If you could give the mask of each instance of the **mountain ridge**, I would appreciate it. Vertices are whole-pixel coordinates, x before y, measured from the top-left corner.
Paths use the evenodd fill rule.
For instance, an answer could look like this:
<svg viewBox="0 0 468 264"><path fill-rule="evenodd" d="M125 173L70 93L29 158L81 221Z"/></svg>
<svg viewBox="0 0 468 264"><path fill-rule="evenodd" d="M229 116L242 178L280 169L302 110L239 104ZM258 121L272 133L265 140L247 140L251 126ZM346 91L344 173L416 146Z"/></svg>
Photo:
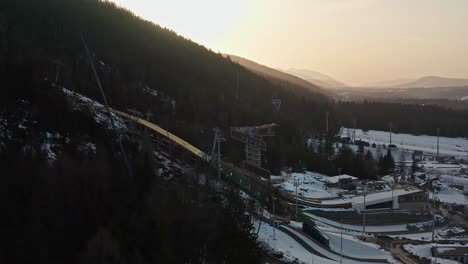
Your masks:
<svg viewBox="0 0 468 264"><path fill-rule="evenodd" d="M262 76L277 84L282 85L292 85L304 88L312 92L316 93L320 93L329 96L330 94L324 89L315 84L289 73L263 65L257 62L235 55L228 54L224 54L224 56L229 58L233 61L243 66L249 70Z"/></svg>
<svg viewBox="0 0 468 264"><path fill-rule="evenodd" d="M394 86L396 88L424 88L451 87L455 87L468 86L468 79L458 78L453 78L434 76L424 76L414 81Z"/></svg>
<svg viewBox="0 0 468 264"><path fill-rule="evenodd" d="M339 88L348 87L350 86L327 75L319 72L306 69L289 68L288 70L280 70L282 71L296 76L314 84L321 86L325 88Z"/></svg>

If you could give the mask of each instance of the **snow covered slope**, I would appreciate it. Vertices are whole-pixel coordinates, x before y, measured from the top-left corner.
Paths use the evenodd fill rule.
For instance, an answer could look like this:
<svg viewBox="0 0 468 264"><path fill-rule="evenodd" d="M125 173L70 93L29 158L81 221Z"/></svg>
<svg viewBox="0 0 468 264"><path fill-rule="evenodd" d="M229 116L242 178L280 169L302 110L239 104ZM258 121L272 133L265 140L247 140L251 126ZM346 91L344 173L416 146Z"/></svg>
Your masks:
<svg viewBox="0 0 468 264"><path fill-rule="evenodd" d="M392 133L392 144L395 144L399 148L413 151L414 150L419 150L426 153L435 154L437 153L437 137L433 136L422 135L418 136L409 134L397 133L399 134ZM441 155L452 156L463 158L468 158L468 140L465 138L457 138L439 137L439 152ZM356 140L361 140L369 142L372 146L373 142L378 145L388 145L390 140L390 133L387 131L378 131L374 130L364 131L360 129L356 129ZM342 128L340 134L341 137L346 137L351 136L353 132L353 128Z"/></svg>

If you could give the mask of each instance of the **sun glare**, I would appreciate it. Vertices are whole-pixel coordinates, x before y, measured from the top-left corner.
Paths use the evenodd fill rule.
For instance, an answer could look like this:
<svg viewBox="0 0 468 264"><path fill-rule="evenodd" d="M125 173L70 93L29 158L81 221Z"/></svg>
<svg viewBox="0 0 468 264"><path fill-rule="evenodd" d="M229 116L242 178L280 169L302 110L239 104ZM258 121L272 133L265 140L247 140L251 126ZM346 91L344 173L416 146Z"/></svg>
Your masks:
<svg viewBox="0 0 468 264"><path fill-rule="evenodd" d="M154 21L160 25L171 29L179 34L212 48L216 48L223 37L239 26L246 12L246 1L209 0L189 1L176 0L172 1L154 0L143 0L139 1L129 0L114 0L117 4L122 5L148 20Z"/></svg>

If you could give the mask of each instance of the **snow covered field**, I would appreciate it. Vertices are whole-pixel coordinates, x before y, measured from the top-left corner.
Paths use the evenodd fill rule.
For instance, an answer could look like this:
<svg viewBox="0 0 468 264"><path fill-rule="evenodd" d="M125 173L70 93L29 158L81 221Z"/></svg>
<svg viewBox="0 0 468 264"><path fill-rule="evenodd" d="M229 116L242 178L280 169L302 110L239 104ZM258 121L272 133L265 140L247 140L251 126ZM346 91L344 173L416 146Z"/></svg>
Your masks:
<svg viewBox="0 0 468 264"><path fill-rule="evenodd" d="M371 243L365 243L350 235L344 234L343 237L343 254L349 256L354 257L361 258L365 256L367 258L384 259L389 257L389 253L379 249L375 246L368 245ZM329 236L331 249L336 252L340 252L341 246L341 233L325 232Z"/></svg>
<svg viewBox="0 0 468 264"><path fill-rule="evenodd" d="M399 134L392 133L392 144L394 144L400 149L404 149L412 151L415 150L420 150L427 153L433 154L437 154L437 137L424 135L417 136L409 134L397 133ZM442 155L453 156L461 158L468 158L468 140L464 138L455 138L439 137L439 153ZM360 129L356 129L356 140L361 140L369 142L370 144L374 143L380 145L389 145L390 133L386 131L378 131L374 130L364 131ZM342 128L340 132L340 137L345 137L352 136L353 130L354 129Z"/></svg>
<svg viewBox="0 0 468 264"><path fill-rule="evenodd" d="M261 224L258 240L260 241L270 249L276 252L280 251L284 254L284 258L288 259L289 261L293 261L296 259L302 263L314 263L335 264L340 262L333 261L313 254L308 251L292 238L283 232L277 229L275 232L275 239L273 239L273 227L265 223ZM255 231L258 227L258 221L255 224Z"/></svg>
<svg viewBox="0 0 468 264"><path fill-rule="evenodd" d="M468 195L465 194L460 190L456 188L450 187L450 185L459 185L464 186L468 186L468 178L464 175L453 175L441 174L439 175L434 175L434 177L438 178L440 181L433 184L439 188L439 190L436 195L436 199L442 202L452 204L461 204L468 205ZM433 194L431 191L430 198Z"/></svg>

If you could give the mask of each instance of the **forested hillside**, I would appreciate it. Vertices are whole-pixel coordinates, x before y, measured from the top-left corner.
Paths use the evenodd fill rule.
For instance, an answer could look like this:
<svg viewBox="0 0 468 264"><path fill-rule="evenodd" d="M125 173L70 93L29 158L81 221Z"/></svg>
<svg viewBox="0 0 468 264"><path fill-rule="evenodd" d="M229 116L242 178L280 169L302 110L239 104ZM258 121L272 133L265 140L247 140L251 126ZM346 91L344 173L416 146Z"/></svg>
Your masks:
<svg viewBox="0 0 468 264"><path fill-rule="evenodd" d="M258 263L262 253L251 230L251 222L246 213L245 202L237 189L233 188L222 197L189 176L209 175L213 173L207 165L194 166L192 174L173 181L163 181L159 170L163 163L158 157L160 150L154 149L148 135L142 140L133 140L124 133L123 141L134 177L127 175L123 155L117 146L116 137L102 117L87 104L99 104L102 100L82 41L86 42L109 103L114 108L144 116L209 153L213 137L212 128L220 127L228 139L222 146L223 158L236 164L243 159L243 145L229 138L229 127L258 125L273 122L277 124L276 136L268 141L268 150L263 161L266 168L277 174L282 166L294 166L295 171L306 168L332 175L342 168L345 173L360 173L367 178L375 177L377 171L374 158L363 153L356 156L347 148L342 148L336 159L333 144L334 135L342 124L357 116L364 127L380 129L391 119L400 131L413 129L415 134L431 128L433 122L422 117L429 115L443 126L449 127L449 122L460 124L443 133L466 136L465 112L453 112L438 108L377 104L336 104L320 93L299 91L286 83L277 84L208 49L107 2L96 0L17 0L0 2L0 162L2 182L0 186L0 263ZM316 152L309 150L305 144L311 136L319 138ZM86 96L81 103L69 98L69 94ZM325 112L329 113L329 133L325 134ZM272 99L281 99L281 108L272 104ZM418 122L408 123L417 118Z"/></svg>
<svg viewBox="0 0 468 264"><path fill-rule="evenodd" d="M94 55L105 91L112 106L119 109L135 108L143 113L153 112L155 122L189 140L202 149L208 150L211 143L211 128L218 126L225 130L231 126L255 125L274 122L279 125L281 132L272 142L272 149L283 148L282 153L276 152L272 159L284 161L289 145L301 145L310 134L323 129L325 125L324 118L329 102L325 96L313 93L297 96L286 85L278 86L223 57L166 29L140 19L128 11L120 9L108 2L79 0L63 1L54 0L36 1L22 0L2 3L1 33L5 40L0 50L4 57L1 67L11 71L31 71L35 80L47 77L54 80L56 73L56 62L62 64L58 83L78 92L97 98L98 93L84 51L79 35L83 35ZM281 110L277 112L272 105L272 97L282 99ZM331 112L330 127L338 129ZM157 91L158 97L148 95L147 89ZM238 74L238 90L235 82Z"/></svg>
<svg viewBox="0 0 468 264"><path fill-rule="evenodd" d="M363 102L341 102L336 104L336 112L339 117L339 123L347 127L353 127L353 120L356 119L358 128L389 131L391 122L394 132L407 133L418 135L437 135L437 128L440 128L440 135L451 137L468 137L468 125L465 121L468 117L468 112L465 108L456 110L448 107L439 106L434 102L428 101L424 104L420 102L419 104L402 103L372 102L365 101Z"/></svg>
<svg viewBox="0 0 468 264"><path fill-rule="evenodd" d="M82 41L82 37L89 47L106 95L112 107L126 111L130 110L152 115L152 121L186 139L203 150L209 150L212 139L212 127L219 126L227 133L229 127L275 122L279 124L278 136L270 144L266 166L280 168L290 152L305 151L304 142L310 134L324 127L323 117L329 103L326 97L319 94L305 93L300 96L284 86L278 86L223 57L166 29L140 19L131 13L110 3L96 0L44 1L21 0L0 2L0 164L2 168L0 237L0 263L255 263L260 260L261 252L251 231L251 221L244 214L244 202L235 188L222 199L207 188L199 188L190 177L181 177L175 182L166 182L161 179L158 166L163 165L153 156L160 150L151 148L148 140L142 145L124 136L124 144L135 178L130 178L125 172L123 154L118 150L114 133L108 130L108 125L97 122L94 111L77 111L74 102L70 102L63 93L64 88L102 102ZM231 142L222 152L235 163L242 158L242 145ZM272 97L282 99L280 112L272 104ZM210 169L196 166L196 174L210 174Z"/></svg>

